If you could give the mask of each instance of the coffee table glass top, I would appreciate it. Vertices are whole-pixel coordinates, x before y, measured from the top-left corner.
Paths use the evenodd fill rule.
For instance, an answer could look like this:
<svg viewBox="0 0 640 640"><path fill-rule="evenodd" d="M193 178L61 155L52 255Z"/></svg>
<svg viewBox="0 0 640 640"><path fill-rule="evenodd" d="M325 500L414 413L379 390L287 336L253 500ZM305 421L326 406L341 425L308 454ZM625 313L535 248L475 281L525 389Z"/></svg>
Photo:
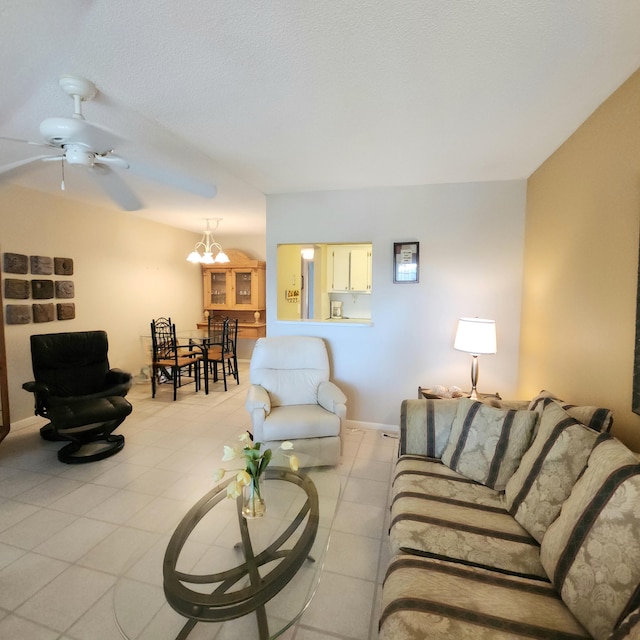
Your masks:
<svg viewBox="0 0 640 640"><path fill-rule="evenodd" d="M226 481L202 497L184 516L172 536L164 538L154 549L140 549L132 555L118 579L114 593L114 615L122 635L129 640L167 640L176 638L229 640L238 638L262 640L278 637L298 619L309 603L318 586L341 489L340 475L330 468L303 469L299 474L275 466L269 468L262 482L262 493L267 508L264 517L247 520L240 515L236 501L226 499Z"/></svg>

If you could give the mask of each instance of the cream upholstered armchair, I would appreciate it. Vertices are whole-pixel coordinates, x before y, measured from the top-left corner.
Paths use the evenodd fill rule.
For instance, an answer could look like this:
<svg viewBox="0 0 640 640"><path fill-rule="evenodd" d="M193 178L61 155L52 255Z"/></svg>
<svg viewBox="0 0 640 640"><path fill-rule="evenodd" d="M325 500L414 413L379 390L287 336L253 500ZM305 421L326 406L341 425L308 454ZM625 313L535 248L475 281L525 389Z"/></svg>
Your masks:
<svg viewBox="0 0 640 640"><path fill-rule="evenodd" d="M326 346L322 338L298 336L284 336L257 339L250 363L250 384L245 407L251 415L254 440L276 447L284 440L291 440L302 466L315 465L334 465L339 462L341 450L341 432L342 422L346 417L346 396L329 378L330 370Z"/></svg>

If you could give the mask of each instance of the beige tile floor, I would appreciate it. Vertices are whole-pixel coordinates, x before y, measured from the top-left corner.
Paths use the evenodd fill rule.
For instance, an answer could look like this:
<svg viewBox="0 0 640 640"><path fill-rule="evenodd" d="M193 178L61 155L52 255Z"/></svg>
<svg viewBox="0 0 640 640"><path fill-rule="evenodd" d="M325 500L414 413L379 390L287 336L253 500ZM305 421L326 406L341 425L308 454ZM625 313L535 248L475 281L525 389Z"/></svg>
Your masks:
<svg viewBox="0 0 640 640"><path fill-rule="evenodd" d="M37 433L41 423L12 431L0 446L0 640L121 640L113 615L113 589L130 549L146 549L163 543L187 509L213 485L211 474L220 464L222 447L251 425L244 407L249 363L240 363L241 385L231 384L225 394L221 384L214 385L209 395L194 392L192 384L179 390L179 400L173 403L170 386L161 387L156 398L151 400L149 385L135 385L129 396L135 410L118 431L126 436L126 447L114 457L85 465L68 465L58 462L56 453L61 444L43 441ZM390 478L397 441L366 429L346 429L342 462L337 471L343 476L343 491L334 522L331 541L319 590L299 622L282 637L286 640L372 640L376 638L380 588L387 560L388 497Z"/></svg>

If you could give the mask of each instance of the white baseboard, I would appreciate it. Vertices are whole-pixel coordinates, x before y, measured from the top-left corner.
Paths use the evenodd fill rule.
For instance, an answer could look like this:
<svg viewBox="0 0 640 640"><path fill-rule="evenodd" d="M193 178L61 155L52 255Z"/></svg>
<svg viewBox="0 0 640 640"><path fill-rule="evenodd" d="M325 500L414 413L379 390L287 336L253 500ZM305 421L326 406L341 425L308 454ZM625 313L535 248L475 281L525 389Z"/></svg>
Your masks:
<svg viewBox="0 0 640 640"><path fill-rule="evenodd" d="M400 432L399 425L395 425L369 422L354 420L345 420L345 426L349 429L364 429L375 430L389 433L395 435L399 435Z"/></svg>

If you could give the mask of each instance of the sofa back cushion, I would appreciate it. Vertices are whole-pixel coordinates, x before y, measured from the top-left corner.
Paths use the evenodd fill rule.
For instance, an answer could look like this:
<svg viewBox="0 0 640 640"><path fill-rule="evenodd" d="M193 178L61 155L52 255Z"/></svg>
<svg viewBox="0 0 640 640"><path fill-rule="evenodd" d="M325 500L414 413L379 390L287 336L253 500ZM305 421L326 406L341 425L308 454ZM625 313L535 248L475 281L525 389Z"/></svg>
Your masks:
<svg viewBox="0 0 640 640"><path fill-rule="evenodd" d="M569 415L577 420L582 424L598 432L609 432L613 424L613 416L611 410L604 408L593 406L578 406L567 403L560 399L549 391L543 390L529 402L528 409L542 412L546 403L550 400L554 400L559 403L562 407Z"/></svg>
<svg viewBox="0 0 640 640"><path fill-rule="evenodd" d="M470 399L460 399L448 442L442 456L443 463L465 476L499 491L503 490L508 480L518 467L525 451L529 447L538 416L537 412L498 409Z"/></svg>
<svg viewBox="0 0 640 640"><path fill-rule="evenodd" d="M458 409L459 399L422 399L418 400L405 400L401 403L399 455L407 454L422 455L434 458L440 458L448 442L452 426Z"/></svg>
<svg viewBox="0 0 640 640"><path fill-rule="evenodd" d="M325 344L321 338L301 336L282 336L269 338L261 338L256 341L250 363L250 381L265 388L269 393L272 407L288 405L317 404L318 387L320 383L329 380L330 373L328 356Z"/></svg>
<svg viewBox="0 0 640 640"><path fill-rule="evenodd" d="M598 436L596 432L582 425L568 414L559 404L553 401L548 401L542 413L538 430L533 442L522 458L520 466L506 484L504 497L506 507L515 519L540 543L548 527L557 517L563 503L569 495L579 475L585 467L588 458Z"/></svg>
<svg viewBox="0 0 640 640"><path fill-rule="evenodd" d="M566 605L596 640L605 640L627 615L639 606L640 596L640 465L636 456L618 441L607 434L601 434L589 457L586 469L574 486L558 517L548 528L541 545L541 562Z"/></svg>

